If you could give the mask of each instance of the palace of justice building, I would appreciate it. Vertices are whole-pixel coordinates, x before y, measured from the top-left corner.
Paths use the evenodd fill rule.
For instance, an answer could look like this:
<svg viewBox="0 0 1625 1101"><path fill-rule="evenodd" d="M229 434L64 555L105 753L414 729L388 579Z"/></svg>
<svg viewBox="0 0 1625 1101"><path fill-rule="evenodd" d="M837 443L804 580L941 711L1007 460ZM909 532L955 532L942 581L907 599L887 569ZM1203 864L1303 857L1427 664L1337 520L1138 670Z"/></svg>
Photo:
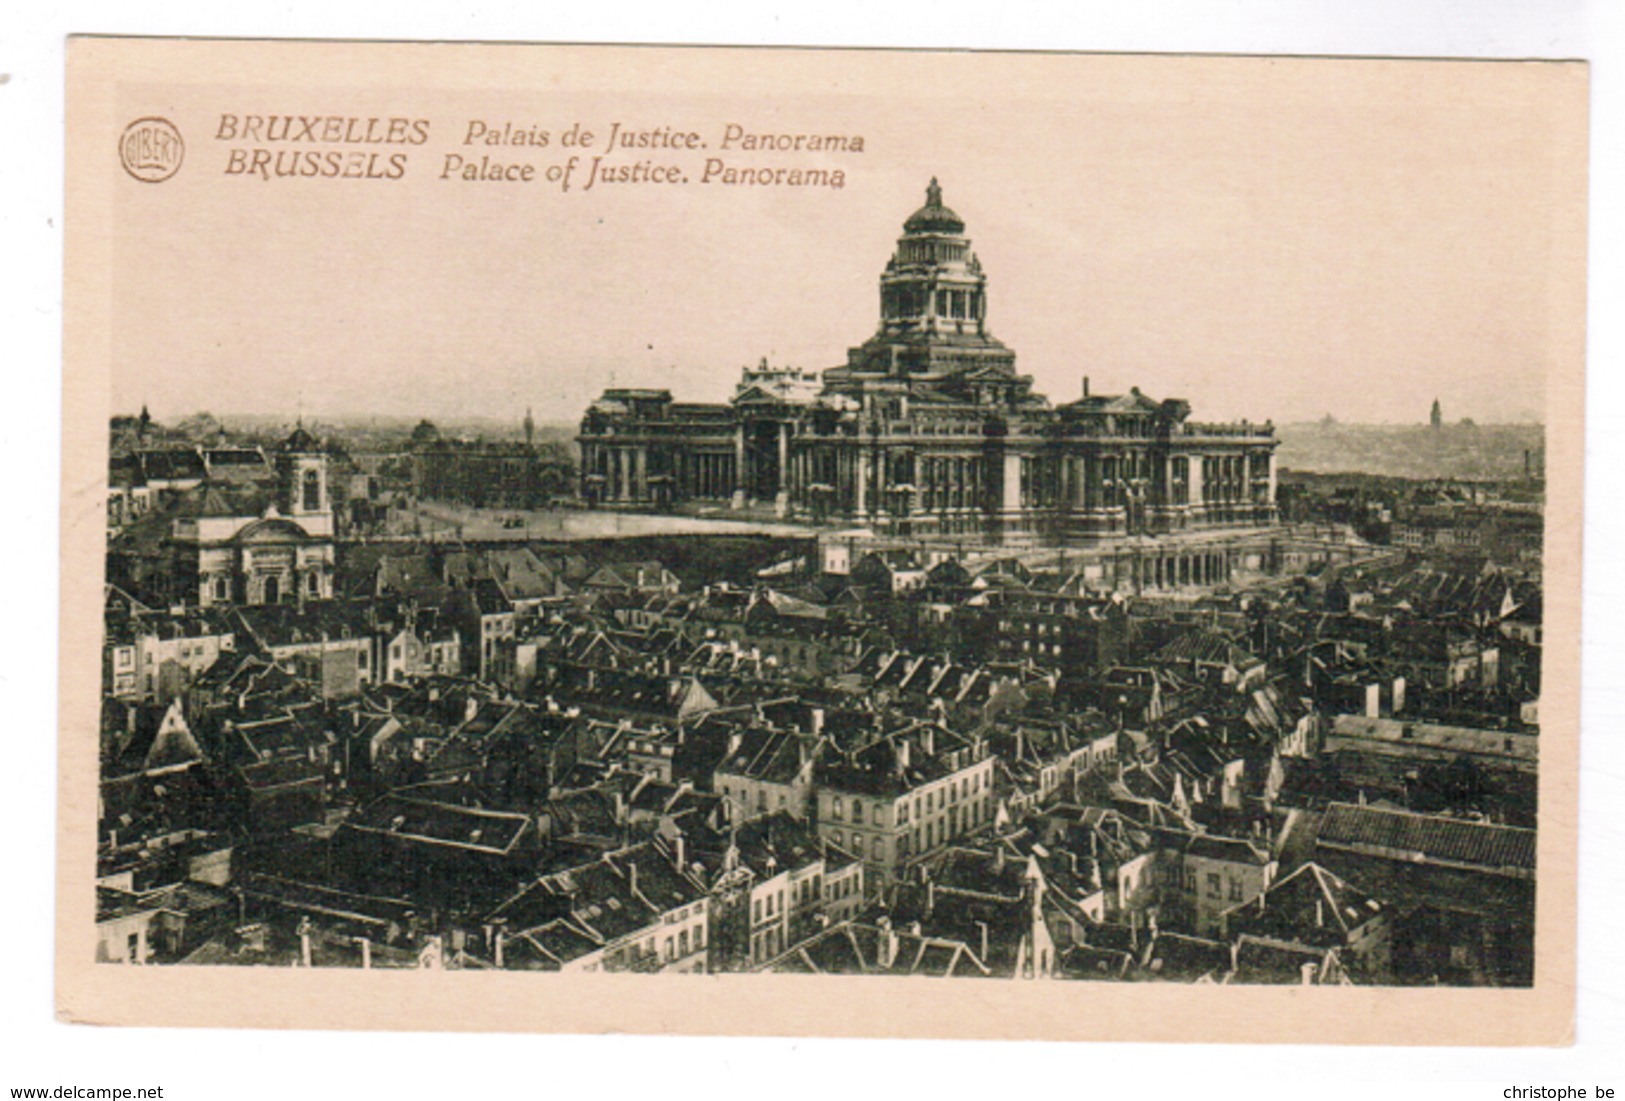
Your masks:
<svg viewBox="0 0 1625 1101"><path fill-rule="evenodd" d="M1275 432L1271 423L1196 423L1183 399L1155 400L1135 388L1125 395L1092 395L1085 375L1079 399L1055 405L1016 370L1016 354L988 331L988 280L957 216L933 179L924 205L910 216L879 282L879 324L874 334L821 376L798 368L747 368L730 402L680 403L665 389L610 389L591 404L579 431L583 498L595 507L669 511L726 505L816 524L865 527L880 535L1015 547L1099 546L1130 537L1225 531L1244 534L1276 526Z"/></svg>

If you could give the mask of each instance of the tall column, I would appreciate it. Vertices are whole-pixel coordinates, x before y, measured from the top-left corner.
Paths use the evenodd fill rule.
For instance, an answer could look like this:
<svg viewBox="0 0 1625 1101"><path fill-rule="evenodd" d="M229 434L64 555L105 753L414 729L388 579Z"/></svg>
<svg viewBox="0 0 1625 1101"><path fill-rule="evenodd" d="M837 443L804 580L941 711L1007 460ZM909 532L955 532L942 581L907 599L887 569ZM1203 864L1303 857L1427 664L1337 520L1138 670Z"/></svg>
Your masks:
<svg viewBox="0 0 1625 1101"><path fill-rule="evenodd" d="M869 452L860 446L857 457L854 483L855 487L855 513L861 517L867 515L868 507L868 488L870 477L870 470L871 458Z"/></svg>
<svg viewBox="0 0 1625 1101"><path fill-rule="evenodd" d="M637 500L646 500L650 498L647 468L647 446L638 446L634 454L634 495Z"/></svg>
<svg viewBox="0 0 1625 1101"><path fill-rule="evenodd" d="M732 507L737 509L745 506L747 491L747 465L744 424L735 428L734 471L731 501Z"/></svg>
<svg viewBox="0 0 1625 1101"><path fill-rule="evenodd" d="M1005 513L1010 514L1019 512L1021 505L1021 456L1012 452L1007 451L1004 456L1003 465L1003 495L1002 506Z"/></svg>
<svg viewBox="0 0 1625 1101"><path fill-rule="evenodd" d="M778 425L777 450L777 480L775 508L778 515L783 516L787 512L789 497L789 475L788 424L782 421Z"/></svg>
<svg viewBox="0 0 1625 1101"><path fill-rule="evenodd" d="M620 482L619 499L624 502L630 501L632 496L631 479L631 465L629 461L630 456L625 448L617 448L616 453Z"/></svg>

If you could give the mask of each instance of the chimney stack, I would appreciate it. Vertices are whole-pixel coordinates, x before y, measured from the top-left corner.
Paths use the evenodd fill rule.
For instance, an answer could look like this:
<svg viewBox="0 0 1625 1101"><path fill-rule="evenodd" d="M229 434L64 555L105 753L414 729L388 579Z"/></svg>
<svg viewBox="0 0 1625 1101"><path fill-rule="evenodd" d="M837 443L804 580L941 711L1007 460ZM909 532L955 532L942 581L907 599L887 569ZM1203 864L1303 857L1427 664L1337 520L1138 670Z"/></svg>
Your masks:
<svg viewBox="0 0 1625 1101"><path fill-rule="evenodd" d="M1090 380L1089 376L1085 375L1082 380L1082 397L1087 398L1090 396Z"/></svg>
<svg viewBox="0 0 1625 1101"><path fill-rule="evenodd" d="M485 925L485 935L492 954L494 966L498 969L503 969L505 965L505 950L506 928L507 919L503 917L497 917Z"/></svg>

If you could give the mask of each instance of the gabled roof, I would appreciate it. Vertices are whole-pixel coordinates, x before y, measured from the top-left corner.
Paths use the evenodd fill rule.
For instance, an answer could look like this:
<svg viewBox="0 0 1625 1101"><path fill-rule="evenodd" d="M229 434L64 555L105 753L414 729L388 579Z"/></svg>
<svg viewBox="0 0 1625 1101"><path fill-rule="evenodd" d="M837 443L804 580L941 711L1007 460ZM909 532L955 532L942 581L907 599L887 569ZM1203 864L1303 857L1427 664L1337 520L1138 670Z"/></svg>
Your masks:
<svg viewBox="0 0 1625 1101"><path fill-rule="evenodd" d="M1191 663L1228 666L1242 671L1261 664L1258 658L1221 633L1205 629L1193 629L1168 643L1155 653L1150 660L1157 663Z"/></svg>
<svg viewBox="0 0 1625 1101"><path fill-rule="evenodd" d="M804 748L803 737L793 732L752 726L742 733L739 748L725 758L717 767L716 773L741 776L752 780L783 785L792 783L802 772L804 752L809 761L823 745L821 741Z"/></svg>
<svg viewBox="0 0 1625 1101"><path fill-rule="evenodd" d="M202 479L208 474L201 454L194 448L138 451L135 455L143 480L150 482L157 480L172 481Z"/></svg>
<svg viewBox="0 0 1625 1101"><path fill-rule="evenodd" d="M784 973L845 974L880 974L949 977L987 976L989 972L968 945L961 941L885 930L873 925L843 922L818 933L777 958L764 964L760 970Z"/></svg>
<svg viewBox="0 0 1625 1101"><path fill-rule="evenodd" d="M1232 981L1239 983L1282 984L1334 984L1342 981L1344 976L1337 949L1329 946L1313 946L1244 934L1236 941Z"/></svg>
<svg viewBox="0 0 1625 1101"><path fill-rule="evenodd" d="M1222 942L1159 930L1144 954L1143 966L1147 977L1165 981L1220 982L1231 971L1232 961L1229 946Z"/></svg>
<svg viewBox="0 0 1625 1101"><path fill-rule="evenodd" d="M1226 912L1225 917L1231 930L1242 930L1305 943L1344 943L1348 935L1388 913L1385 905L1318 864L1309 862L1272 884L1263 894Z"/></svg>

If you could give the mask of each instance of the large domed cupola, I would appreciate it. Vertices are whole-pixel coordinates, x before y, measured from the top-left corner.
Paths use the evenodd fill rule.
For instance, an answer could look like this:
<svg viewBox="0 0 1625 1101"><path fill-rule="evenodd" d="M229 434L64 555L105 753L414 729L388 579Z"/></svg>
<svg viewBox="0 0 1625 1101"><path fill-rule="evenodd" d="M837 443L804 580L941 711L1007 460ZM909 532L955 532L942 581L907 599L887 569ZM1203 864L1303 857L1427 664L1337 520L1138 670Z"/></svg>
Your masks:
<svg viewBox="0 0 1625 1101"><path fill-rule="evenodd" d="M934 177L926 190L926 203L907 218L894 252L880 278L880 319L875 337L849 352L849 370L869 374L945 377L987 368L1008 375L1014 372L1014 354L989 335L986 325L986 277L965 233L965 222L943 202L942 187Z"/></svg>
<svg viewBox="0 0 1625 1101"><path fill-rule="evenodd" d="M957 214L942 204L942 190L934 176L928 186L926 204L913 213L904 224L905 234L962 234L965 228L964 222Z"/></svg>

